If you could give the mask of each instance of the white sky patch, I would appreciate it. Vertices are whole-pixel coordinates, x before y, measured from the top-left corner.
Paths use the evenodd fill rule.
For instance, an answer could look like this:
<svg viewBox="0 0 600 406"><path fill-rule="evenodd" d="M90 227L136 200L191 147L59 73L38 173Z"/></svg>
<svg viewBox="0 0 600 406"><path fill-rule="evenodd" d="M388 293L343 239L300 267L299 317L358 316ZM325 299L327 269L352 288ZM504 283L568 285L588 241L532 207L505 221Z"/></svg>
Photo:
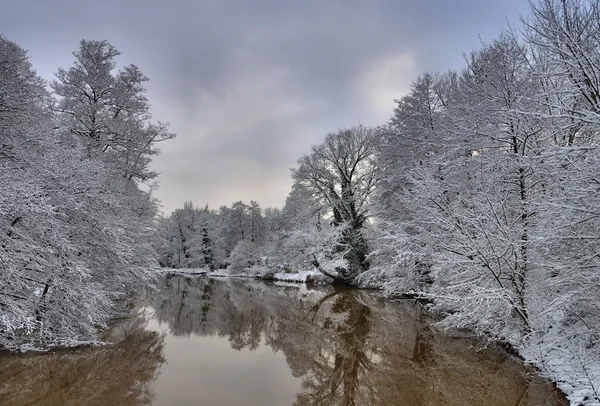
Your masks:
<svg viewBox="0 0 600 406"><path fill-rule="evenodd" d="M207 197L211 200L220 200L224 202L223 204L231 205L231 202L241 200L247 203L251 200L255 200L260 204L263 209L269 207L283 207L286 198L291 188L293 181L289 172L274 173L269 179L261 178L249 181L245 179L237 182L234 180L226 183L224 188ZM197 204L202 205L201 200ZM212 208L219 208L215 206Z"/></svg>
<svg viewBox="0 0 600 406"><path fill-rule="evenodd" d="M183 201L191 200L195 206L203 206L207 203L211 209L217 209L222 205L230 206L233 202L241 200L248 204L251 200L257 201L263 209L269 207L282 207L292 185L292 178L289 171L278 171L267 175L249 162L237 164L232 170L238 170L243 176L234 176L228 175L221 180L215 180L198 172L197 186L188 190L183 196ZM174 197L171 188L175 180L170 180L158 192L159 197L163 197L161 211L166 214L183 205L181 201L182 193ZM185 179L181 182L190 183L190 179ZM248 176L250 174L257 176Z"/></svg>
<svg viewBox="0 0 600 406"><path fill-rule="evenodd" d="M242 56L237 60L240 69L218 79L217 93L200 90L187 109L172 112L176 118L173 129L177 134L176 138L161 146L162 153L154 159L153 167L160 172L160 187L156 194L164 206L163 210L167 213L183 204L181 195L199 205L209 204L212 209L239 200L245 201L256 200L265 207L282 205L292 183L289 169L306 149L307 135L312 134L310 114L327 107L327 102L320 99L304 97L297 93L298 86L289 70L280 66L253 67L253 62ZM279 167L273 166L280 157Z"/></svg>
<svg viewBox="0 0 600 406"><path fill-rule="evenodd" d="M393 100L401 97L407 93L411 83L416 77L418 73L416 57L411 53L407 53L387 55L376 60L366 66L356 83L356 90L363 106L362 123L366 125L379 125L385 123L391 117L394 106Z"/></svg>

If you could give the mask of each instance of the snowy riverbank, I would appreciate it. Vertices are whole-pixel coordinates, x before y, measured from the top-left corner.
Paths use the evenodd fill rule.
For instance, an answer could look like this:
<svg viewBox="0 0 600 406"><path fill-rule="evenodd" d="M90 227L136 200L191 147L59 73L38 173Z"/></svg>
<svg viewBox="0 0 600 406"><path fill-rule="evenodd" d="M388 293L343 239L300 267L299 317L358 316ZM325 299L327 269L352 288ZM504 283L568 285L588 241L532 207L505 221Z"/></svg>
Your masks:
<svg viewBox="0 0 600 406"><path fill-rule="evenodd" d="M330 279L319 272L315 270L309 271L302 271L295 273L287 272L265 273L241 273L231 274L226 270L209 271L203 268L162 268L161 272L173 274L196 276L204 276L216 278L238 278L257 279L267 281L275 281L295 283L316 284L326 284L330 282Z"/></svg>
<svg viewBox="0 0 600 406"><path fill-rule="evenodd" d="M599 390L600 386L600 364L594 359L589 357L589 349L583 348L577 345L578 341L568 339L562 336L548 334L542 338L531 342L519 349L519 353L523 356L526 362L535 366L543 376L556 383L557 387L567 395L571 405L576 406L600 406Z"/></svg>

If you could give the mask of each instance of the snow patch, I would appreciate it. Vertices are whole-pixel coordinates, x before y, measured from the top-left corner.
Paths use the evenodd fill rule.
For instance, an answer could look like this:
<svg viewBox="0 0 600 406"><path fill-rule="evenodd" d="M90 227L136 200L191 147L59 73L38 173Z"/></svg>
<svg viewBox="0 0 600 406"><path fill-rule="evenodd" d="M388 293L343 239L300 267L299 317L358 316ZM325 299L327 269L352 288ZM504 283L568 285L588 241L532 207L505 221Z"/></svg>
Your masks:
<svg viewBox="0 0 600 406"><path fill-rule="evenodd" d="M278 272L273 275L273 280L278 281L286 282L303 283L326 283L326 278L323 274L318 271L312 270L307 270L305 271L301 271L297 273L292 273Z"/></svg>

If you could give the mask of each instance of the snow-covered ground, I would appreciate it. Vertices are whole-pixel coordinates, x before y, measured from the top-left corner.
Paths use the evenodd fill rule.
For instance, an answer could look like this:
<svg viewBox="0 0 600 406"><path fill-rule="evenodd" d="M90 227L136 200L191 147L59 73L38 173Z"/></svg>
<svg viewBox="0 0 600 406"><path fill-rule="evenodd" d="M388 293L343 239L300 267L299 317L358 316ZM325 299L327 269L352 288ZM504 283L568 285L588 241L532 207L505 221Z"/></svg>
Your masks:
<svg viewBox="0 0 600 406"><path fill-rule="evenodd" d="M225 277L240 278L248 278L270 280L297 283L312 283L325 284L330 282L329 278L325 276L317 270L302 271L294 273L279 272L272 274L266 274L264 275L248 273L241 273L231 274L226 270L210 271L204 268L161 268L160 272L165 273L188 275L205 275L209 277L216 277L221 278Z"/></svg>
<svg viewBox="0 0 600 406"><path fill-rule="evenodd" d="M531 343L520 351L527 362L536 366L544 376L555 382L560 389L567 395L571 405L578 406L600 406L599 392L600 388L600 364L596 357L592 357L589 348L583 347L574 340L565 339L564 336L547 334L544 338Z"/></svg>
<svg viewBox="0 0 600 406"><path fill-rule="evenodd" d="M160 268L160 272L165 273L177 274L188 275L203 275L208 273L207 269L203 268Z"/></svg>
<svg viewBox="0 0 600 406"><path fill-rule="evenodd" d="M314 270L310 271L301 271L297 273L290 273L278 272L273 275L273 280L278 281L286 282L303 283L328 283L328 278L318 271Z"/></svg>

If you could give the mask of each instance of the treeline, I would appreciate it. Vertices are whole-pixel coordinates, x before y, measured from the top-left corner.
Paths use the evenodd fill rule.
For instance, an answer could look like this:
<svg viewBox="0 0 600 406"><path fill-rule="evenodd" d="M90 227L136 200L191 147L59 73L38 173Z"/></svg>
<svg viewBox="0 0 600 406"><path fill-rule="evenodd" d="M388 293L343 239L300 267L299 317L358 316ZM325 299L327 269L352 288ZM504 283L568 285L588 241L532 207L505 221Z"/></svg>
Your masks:
<svg viewBox="0 0 600 406"><path fill-rule="evenodd" d="M153 155L157 154L156 143L173 137L164 124L152 122L144 86L147 79L134 64L116 69L117 50L105 41L81 41L71 67L58 70L54 81L47 83L35 74L24 49L0 36L0 348L13 350L75 345L97 341L97 331L122 310L128 296L152 280L157 257L148 237L155 229L157 206L151 192L140 189L140 184L151 181L157 175L148 168Z"/></svg>
<svg viewBox="0 0 600 406"><path fill-rule="evenodd" d="M269 264L280 267L285 263L293 269L316 268L340 283L384 288L390 294L414 293L432 299L434 308L445 316L442 326L466 328L509 341L547 373L562 381L562 388L571 392L571 399L600 398L597 388L600 381L600 250L599 172L600 160L600 3L596 0L540 0L533 3L530 16L515 30L510 30L466 56L466 66L460 71L421 74L413 83L407 95L397 100L391 121L377 128L356 127L333 133L299 160L293 172L294 186L282 211L278 229L267 239Z"/></svg>
<svg viewBox="0 0 600 406"><path fill-rule="evenodd" d="M190 202L186 202L183 208L174 210L170 216L161 218L159 222L159 237L156 245L160 266L176 268L206 268L212 270L232 267L240 271L247 267L260 264L267 239L277 230L280 210L270 209L263 211L258 203L252 200L249 205L240 201L233 203L231 207L223 206L218 210L209 210L208 206L197 208Z"/></svg>

